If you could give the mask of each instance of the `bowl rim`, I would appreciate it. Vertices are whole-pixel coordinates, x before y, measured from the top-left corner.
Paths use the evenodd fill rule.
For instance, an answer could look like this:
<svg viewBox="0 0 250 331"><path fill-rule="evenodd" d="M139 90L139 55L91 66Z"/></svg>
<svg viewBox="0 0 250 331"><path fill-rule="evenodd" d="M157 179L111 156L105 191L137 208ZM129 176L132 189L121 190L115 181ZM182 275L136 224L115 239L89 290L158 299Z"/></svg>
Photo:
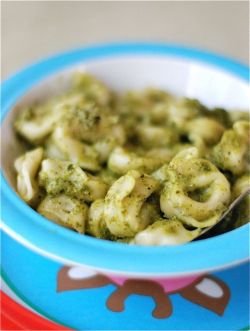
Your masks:
<svg viewBox="0 0 250 331"><path fill-rule="evenodd" d="M216 270L232 266L247 261L249 254L249 228L248 224L227 233L201 241L192 242L185 245L166 247L150 247L130 246L126 244L112 242L78 234L47 220L22 201L8 183L1 170L2 228L16 240L33 250L52 259L71 265L75 264L82 265L106 272L122 275L165 277L177 277L190 274L204 273L210 270ZM85 63L99 59L105 59L113 57L145 55L171 57L195 61L201 64L209 65L224 71L246 82L249 82L249 68L245 65L219 55L197 49L176 45L153 43L140 43L114 43L81 48L58 54L31 65L18 72L2 83L1 90L2 97L1 124L11 108L21 96L38 82L57 72L79 63Z"/></svg>

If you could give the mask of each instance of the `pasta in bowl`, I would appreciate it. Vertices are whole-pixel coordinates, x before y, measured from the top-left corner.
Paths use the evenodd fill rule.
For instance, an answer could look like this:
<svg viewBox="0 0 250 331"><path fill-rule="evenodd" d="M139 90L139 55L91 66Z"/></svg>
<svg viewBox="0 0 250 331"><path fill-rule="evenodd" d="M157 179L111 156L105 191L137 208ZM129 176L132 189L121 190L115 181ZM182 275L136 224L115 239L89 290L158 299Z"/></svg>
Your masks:
<svg viewBox="0 0 250 331"><path fill-rule="evenodd" d="M70 88L64 93L20 110L14 124L16 132L28 150L15 161L15 167L17 174L17 190L21 198L48 219L78 232L103 239L141 245L173 245L180 244L193 240L204 228L215 225L234 197L241 193L248 180L249 162L249 121L248 114L243 112L229 112L220 108L210 109L195 99L174 96L166 91L152 88L120 95L114 92L103 83L94 77L85 73L74 73ZM244 224L250 219L249 210L249 199L245 200L227 221L227 229Z"/></svg>

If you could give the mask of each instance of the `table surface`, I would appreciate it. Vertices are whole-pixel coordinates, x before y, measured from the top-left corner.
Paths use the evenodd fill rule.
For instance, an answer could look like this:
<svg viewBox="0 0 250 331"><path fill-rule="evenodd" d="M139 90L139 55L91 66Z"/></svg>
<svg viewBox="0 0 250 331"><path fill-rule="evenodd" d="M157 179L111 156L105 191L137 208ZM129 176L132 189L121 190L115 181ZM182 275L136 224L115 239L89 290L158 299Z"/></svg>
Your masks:
<svg viewBox="0 0 250 331"><path fill-rule="evenodd" d="M150 41L175 43L207 49L236 59L247 64L249 57L249 1L177 1L153 2L139 1L135 2L119 1L115 2L91 1L82 2L58 1L49 2L45 1L36 1L32 2L26 1L2 1L2 79L6 78L20 68L49 55L72 48L93 44L118 41Z"/></svg>

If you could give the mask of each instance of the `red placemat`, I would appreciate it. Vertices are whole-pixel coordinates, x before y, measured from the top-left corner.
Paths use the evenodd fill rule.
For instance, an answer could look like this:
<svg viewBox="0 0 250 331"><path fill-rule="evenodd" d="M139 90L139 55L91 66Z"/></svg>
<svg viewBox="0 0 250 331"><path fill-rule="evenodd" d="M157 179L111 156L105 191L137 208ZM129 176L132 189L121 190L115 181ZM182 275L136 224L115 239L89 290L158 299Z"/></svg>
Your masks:
<svg viewBox="0 0 250 331"><path fill-rule="evenodd" d="M7 330L39 330L43 331L48 330L58 330L56 331L70 330L70 329L50 321L40 316L25 308L16 302L8 296L2 291L0 291L0 296L1 318L1 323L0 328L2 331Z"/></svg>

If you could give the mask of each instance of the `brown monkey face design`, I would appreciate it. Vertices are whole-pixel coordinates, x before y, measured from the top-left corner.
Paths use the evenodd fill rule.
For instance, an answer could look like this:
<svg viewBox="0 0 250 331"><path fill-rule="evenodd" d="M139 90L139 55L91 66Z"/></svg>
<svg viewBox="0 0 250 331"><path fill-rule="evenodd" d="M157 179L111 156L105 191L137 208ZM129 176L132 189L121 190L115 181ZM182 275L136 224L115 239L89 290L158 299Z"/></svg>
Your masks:
<svg viewBox="0 0 250 331"><path fill-rule="evenodd" d="M79 268L75 267L67 267L65 266L59 270L57 278L57 292L61 292L75 290L79 290L102 287L112 284L116 286L115 290L109 297L106 302L106 305L108 309L114 312L122 312L125 308L125 302L128 296L132 294L136 294L144 296L151 296L155 303L155 308L151 314L156 318L166 318L172 315L172 305L168 294L178 293L184 298L194 303L212 311L218 315L222 316L226 308L230 298L230 292L227 285L216 277L209 275L202 276L175 291L169 291L164 284L154 280L138 279L127 279L121 283L114 280L107 276L99 274L93 271L81 269L83 270L79 274Z"/></svg>

